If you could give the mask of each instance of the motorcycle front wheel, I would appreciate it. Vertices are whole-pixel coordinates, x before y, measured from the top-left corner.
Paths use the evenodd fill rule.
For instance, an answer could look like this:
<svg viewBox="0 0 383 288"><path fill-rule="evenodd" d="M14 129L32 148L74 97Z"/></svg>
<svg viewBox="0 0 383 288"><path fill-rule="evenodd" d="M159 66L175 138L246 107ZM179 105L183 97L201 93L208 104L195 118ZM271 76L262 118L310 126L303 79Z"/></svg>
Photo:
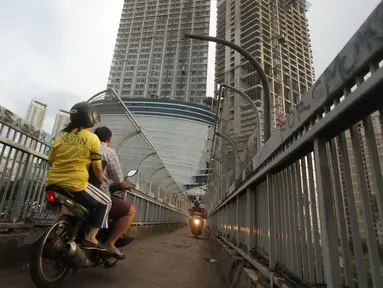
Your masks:
<svg viewBox="0 0 383 288"><path fill-rule="evenodd" d="M67 268L61 260L63 260L62 253L58 247L63 246L68 240L70 229L70 225L65 219L57 222L33 245L30 266L30 273L33 283L40 288L54 288L59 287L62 282L69 272L69 268ZM50 262L52 265L54 270L53 275L49 275L49 271L44 266L45 262Z"/></svg>

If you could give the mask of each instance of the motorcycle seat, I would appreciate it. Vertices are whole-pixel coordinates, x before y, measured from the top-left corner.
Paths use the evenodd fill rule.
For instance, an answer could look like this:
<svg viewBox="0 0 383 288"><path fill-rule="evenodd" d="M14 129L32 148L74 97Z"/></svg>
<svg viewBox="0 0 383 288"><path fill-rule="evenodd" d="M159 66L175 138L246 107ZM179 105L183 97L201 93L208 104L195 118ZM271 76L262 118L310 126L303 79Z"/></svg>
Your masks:
<svg viewBox="0 0 383 288"><path fill-rule="evenodd" d="M72 199L74 199L74 197L71 191L68 189L62 186L54 184L50 185L49 184L46 188L46 191L51 191L59 193Z"/></svg>
<svg viewBox="0 0 383 288"><path fill-rule="evenodd" d="M79 206L76 207L82 207L82 211L86 214L85 215L88 215L89 211L89 209L85 206L79 203L73 195L71 191L68 189L59 185L53 184L52 185L48 185L45 190L48 192L49 191L55 192L60 194L70 199ZM86 217L88 216L84 216Z"/></svg>

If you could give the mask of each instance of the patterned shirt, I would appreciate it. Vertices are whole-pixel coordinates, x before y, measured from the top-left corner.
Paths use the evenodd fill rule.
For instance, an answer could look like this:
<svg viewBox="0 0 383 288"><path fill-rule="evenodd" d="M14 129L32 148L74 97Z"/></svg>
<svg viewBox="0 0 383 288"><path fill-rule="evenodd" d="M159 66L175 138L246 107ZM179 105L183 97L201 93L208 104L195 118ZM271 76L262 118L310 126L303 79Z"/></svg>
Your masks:
<svg viewBox="0 0 383 288"><path fill-rule="evenodd" d="M124 175L121 168L118 157L117 153L112 148L108 147L107 146L104 142L101 142L101 158L104 163L104 161L106 162L106 166L104 169L104 192L109 195L110 195L109 188L111 184L115 184L123 182L124 178Z"/></svg>

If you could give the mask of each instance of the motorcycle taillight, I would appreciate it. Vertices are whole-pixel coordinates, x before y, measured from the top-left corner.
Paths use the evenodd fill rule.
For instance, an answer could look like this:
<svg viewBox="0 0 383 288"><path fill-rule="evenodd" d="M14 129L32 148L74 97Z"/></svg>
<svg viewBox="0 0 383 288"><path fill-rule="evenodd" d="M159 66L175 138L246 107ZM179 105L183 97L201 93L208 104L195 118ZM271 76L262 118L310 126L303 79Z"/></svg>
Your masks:
<svg viewBox="0 0 383 288"><path fill-rule="evenodd" d="M57 201L56 200L55 193L50 191L47 191L46 194L46 198L49 203L53 203Z"/></svg>

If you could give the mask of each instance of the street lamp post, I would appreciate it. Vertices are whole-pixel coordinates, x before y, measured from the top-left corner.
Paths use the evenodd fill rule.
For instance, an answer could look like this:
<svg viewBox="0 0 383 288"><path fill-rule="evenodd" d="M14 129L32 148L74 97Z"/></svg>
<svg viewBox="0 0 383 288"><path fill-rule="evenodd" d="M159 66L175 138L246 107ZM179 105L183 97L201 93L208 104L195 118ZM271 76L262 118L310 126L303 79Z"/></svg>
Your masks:
<svg viewBox="0 0 383 288"><path fill-rule="evenodd" d="M184 34L184 37L187 38L218 43L229 47L238 52L242 55L253 65L255 69L259 74L264 93L264 132L265 142L270 138L271 134L271 101L269 84L266 75L261 66L255 58L247 51L243 48L229 41L222 39L210 36L199 35L189 34Z"/></svg>

